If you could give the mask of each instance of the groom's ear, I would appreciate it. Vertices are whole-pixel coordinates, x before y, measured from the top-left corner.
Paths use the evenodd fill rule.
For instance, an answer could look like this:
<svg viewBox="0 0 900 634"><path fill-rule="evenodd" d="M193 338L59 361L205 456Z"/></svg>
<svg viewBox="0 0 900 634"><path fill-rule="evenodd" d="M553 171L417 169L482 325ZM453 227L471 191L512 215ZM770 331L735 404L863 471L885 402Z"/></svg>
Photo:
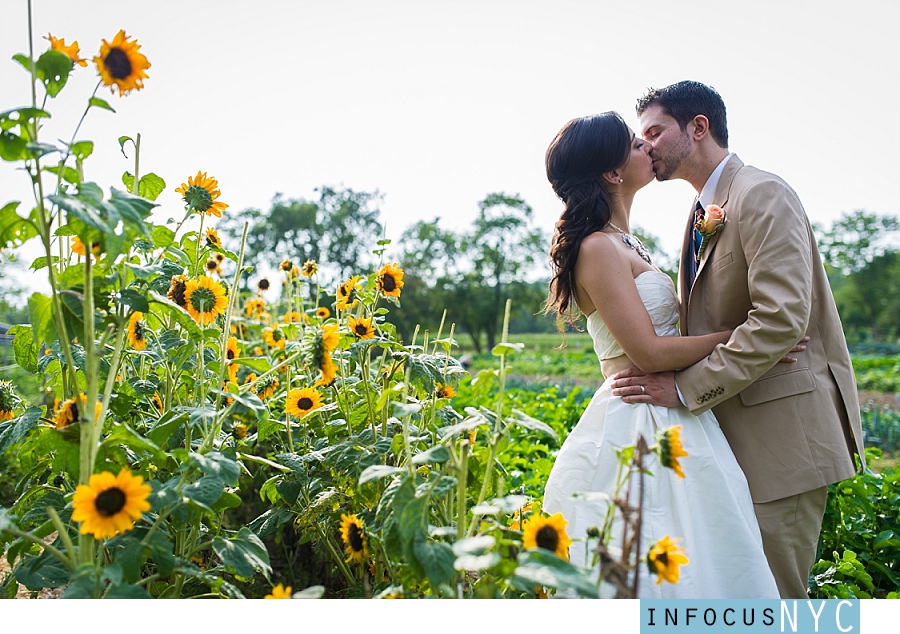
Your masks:
<svg viewBox="0 0 900 634"><path fill-rule="evenodd" d="M698 113L691 121L693 128L691 132L692 139L695 141L700 141L704 138L709 135L709 119L704 115Z"/></svg>
<svg viewBox="0 0 900 634"><path fill-rule="evenodd" d="M609 184L618 185L621 181L621 176L619 170L615 170L604 173L601 177L601 181Z"/></svg>

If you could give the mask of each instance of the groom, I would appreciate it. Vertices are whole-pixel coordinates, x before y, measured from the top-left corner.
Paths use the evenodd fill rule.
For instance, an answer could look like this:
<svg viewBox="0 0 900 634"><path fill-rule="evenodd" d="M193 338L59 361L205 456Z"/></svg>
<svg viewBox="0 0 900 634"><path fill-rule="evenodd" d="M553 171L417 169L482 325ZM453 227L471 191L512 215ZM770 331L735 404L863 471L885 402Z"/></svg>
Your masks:
<svg viewBox="0 0 900 634"><path fill-rule="evenodd" d="M854 455L864 456L856 385L843 330L808 218L795 192L777 176L746 165L728 150L725 105L716 90L697 82L685 81L647 93L637 104L644 139L652 145L651 156L657 180L684 179L699 192L688 217L679 273L681 334L694 336L733 328L731 339L703 360L678 372L644 375L636 368L614 375L613 393L630 403L651 403L672 407L684 405L696 414L712 408L747 478L768 561L782 598L807 598L808 574L813 563L827 496L827 485L855 475ZM725 212L725 224L702 246L693 226L696 214L705 215L713 204ZM795 363L778 363L806 333L811 337L805 349L794 353Z"/></svg>

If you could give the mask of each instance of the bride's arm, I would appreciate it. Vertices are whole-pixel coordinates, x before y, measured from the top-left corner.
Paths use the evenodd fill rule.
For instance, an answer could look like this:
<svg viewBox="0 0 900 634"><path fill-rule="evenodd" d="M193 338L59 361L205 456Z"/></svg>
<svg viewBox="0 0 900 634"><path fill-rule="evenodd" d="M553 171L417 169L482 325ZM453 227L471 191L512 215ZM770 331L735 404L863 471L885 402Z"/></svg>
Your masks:
<svg viewBox="0 0 900 634"><path fill-rule="evenodd" d="M598 233L585 239L582 243L575 269L575 279L580 292L587 295L612 335L632 362L645 373L669 371L687 367L708 356L716 346L729 341L731 330L699 336L680 337L674 336L658 336L636 287L630 265L617 246L603 234Z"/></svg>

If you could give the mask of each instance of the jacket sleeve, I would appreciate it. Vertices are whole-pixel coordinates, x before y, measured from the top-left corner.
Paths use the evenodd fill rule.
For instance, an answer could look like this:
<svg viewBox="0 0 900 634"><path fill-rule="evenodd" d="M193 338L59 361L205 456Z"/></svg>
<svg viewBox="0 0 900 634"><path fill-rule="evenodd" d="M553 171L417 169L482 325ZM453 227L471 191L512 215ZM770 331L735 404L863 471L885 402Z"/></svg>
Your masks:
<svg viewBox="0 0 900 634"><path fill-rule="evenodd" d="M774 366L804 335L809 321L812 287L812 253L806 215L796 193L782 181L771 179L752 184L734 203L740 205L736 226L725 228L739 231L740 242L748 267L748 288L752 307L743 323L737 326L728 342L717 347L708 357L676 374L676 382L684 397L686 406L694 413L700 413L737 394Z"/></svg>

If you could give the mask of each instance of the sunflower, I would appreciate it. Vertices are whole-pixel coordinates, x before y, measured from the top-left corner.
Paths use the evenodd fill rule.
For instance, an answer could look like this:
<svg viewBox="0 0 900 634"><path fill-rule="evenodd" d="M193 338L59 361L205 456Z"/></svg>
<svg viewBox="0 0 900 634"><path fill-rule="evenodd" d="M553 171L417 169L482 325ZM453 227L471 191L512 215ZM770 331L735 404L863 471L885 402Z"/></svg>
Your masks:
<svg viewBox="0 0 900 634"><path fill-rule="evenodd" d="M357 319L351 316L349 319L349 327L352 334L359 339L369 339L375 337L375 331L372 325L372 319L361 318Z"/></svg>
<svg viewBox="0 0 900 634"><path fill-rule="evenodd" d="M130 470L123 468L116 477L109 471L91 475L88 485L79 485L74 493L72 519L81 523L80 532L84 534L91 534L97 539L108 538L132 530L135 522L141 517L142 512L149 511L151 506L147 500L151 492L151 485L143 483L142 475L132 476Z"/></svg>
<svg viewBox="0 0 900 634"><path fill-rule="evenodd" d="M689 560L684 554L684 549L678 547L670 537L667 535L652 545L648 553L646 561L651 574L657 574L657 586L664 580L675 585L679 579L679 566L688 564Z"/></svg>
<svg viewBox="0 0 900 634"><path fill-rule="evenodd" d="M513 515L513 519L510 523L510 528L514 530L521 530L521 522L522 518L526 513L530 513L532 510L532 503L529 503L524 506L516 510Z"/></svg>
<svg viewBox="0 0 900 634"><path fill-rule="evenodd" d="M78 236L73 236L71 242L71 251L84 258L85 254L85 246ZM91 247L91 251L95 258L98 259L101 247L101 243L98 241L93 241Z"/></svg>
<svg viewBox="0 0 900 634"><path fill-rule="evenodd" d="M279 327L278 323L276 322L263 330L262 335L263 340L272 348L283 349L285 348L286 341L284 333Z"/></svg>
<svg viewBox="0 0 900 634"><path fill-rule="evenodd" d="M57 38L48 33L46 38L50 43L51 49L65 54L73 63L83 67L87 67L87 60L79 57L80 49L77 40L72 42L70 45L66 45L64 38Z"/></svg>
<svg viewBox="0 0 900 634"><path fill-rule="evenodd" d="M206 261L205 268L208 275L215 273L221 276L222 272L219 261L215 258L211 258Z"/></svg>
<svg viewBox="0 0 900 634"><path fill-rule="evenodd" d="M267 291L270 287L270 281L266 278L261 278L258 282L258 290L262 292Z"/></svg>
<svg viewBox="0 0 900 634"><path fill-rule="evenodd" d="M284 586L280 583L272 588L271 594L265 595L264 599L292 599L292 586Z"/></svg>
<svg viewBox="0 0 900 634"><path fill-rule="evenodd" d="M340 338L338 325L334 324L326 324L322 329L322 344L326 353L330 353L336 348L339 343Z"/></svg>
<svg viewBox="0 0 900 634"><path fill-rule="evenodd" d="M130 346L138 351L146 349L146 324L143 318L143 313L139 311L134 311L130 317L127 329L128 339Z"/></svg>
<svg viewBox="0 0 900 634"><path fill-rule="evenodd" d="M206 173L198 171L197 176L188 178L188 182L175 189L176 192L183 195L183 199L189 208L198 212L221 217L223 211L229 206L225 203L217 200L221 193L216 178L208 177Z"/></svg>
<svg viewBox="0 0 900 634"><path fill-rule="evenodd" d="M272 375L265 378L252 388L253 392L262 400L265 400L272 396L276 390L279 384L279 380L276 376ZM251 373L245 381L245 384L249 384L254 382L258 379L256 373Z"/></svg>
<svg viewBox="0 0 900 634"><path fill-rule="evenodd" d="M346 562L362 563L369 558L368 545L368 539L364 529L364 525L361 519L358 519L356 514L350 515L342 514L340 531L347 555Z"/></svg>
<svg viewBox="0 0 900 634"><path fill-rule="evenodd" d="M435 392L438 398L451 398L457 395L456 391L451 385L435 382Z"/></svg>
<svg viewBox="0 0 900 634"><path fill-rule="evenodd" d="M315 388L292 389L288 393L285 404L285 411L289 414L296 417L301 418L310 412L322 407L323 403L321 395Z"/></svg>
<svg viewBox="0 0 900 634"><path fill-rule="evenodd" d="M331 353L326 352L323 357L322 364L319 366L322 374L321 378L316 381L314 385L318 386L329 387L332 385L336 377L337 371L337 366L333 363Z"/></svg>
<svg viewBox="0 0 900 634"><path fill-rule="evenodd" d="M301 321L301 314L297 311L291 311L282 315L282 321L285 323L297 323ZM304 314L303 317L307 317Z"/></svg>
<svg viewBox="0 0 900 634"><path fill-rule="evenodd" d="M315 314L316 317L323 320L330 317L330 310L326 307L323 306L316 309Z"/></svg>
<svg viewBox="0 0 900 634"><path fill-rule="evenodd" d="M377 288L387 299L398 299L400 295L402 287L404 286L403 278L404 272L394 263L388 263L378 273L376 283Z"/></svg>
<svg viewBox="0 0 900 634"><path fill-rule="evenodd" d="M303 265L301 272L303 276L309 278L317 273L317 263L313 260L306 260Z"/></svg>
<svg viewBox="0 0 900 634"><path fill-rule="evenodd" d="M559 558L568 560L568 548L572 542L565 531L567 523L560 512L549 517L545 517L541 515L534 515L524 522L522 544L525 549L541 548L553 552Z"/></svg>
<svg viewBox="0 0 900 634"><path fill-rule="evenodd" d="M681 425L677 425L667 429L659 434L658 441L657 450L661 466L673 469L678 477L682 478L686 477L678 460L678 459L689 455L683 448L680 436Z"/></svg>
<svg viewBox="0 0 900 634"><path fill-rule="evenodd" d="M20 399L15 393L13 384L10 381L0 380L0 421L11 420L14 416L13 411L20 403Z"/></svg>
<svg viewBox="0 0 900 634"><path fill-rule="evenodd" d="M265 312L265 301L261 298L254 298L248 300L245 305L245 315L248 317L259 316Z"/></svg>
<svg viewBox="0 0 900 634"><path fill-rule="evenodd" d="M279 269L285 272L289 272L292 269L293 265L292 261L289 259L285 259L280 265Z"/></svg>
<svg viewBox="0 0 900 634"><path fill-rule="evenodd" d="M206 245L210 247L217 248L222 248L222 243L220 238L217 232L214 228L208 228L206 231Z"/></svg>
<svg viewBox="0 0 900 634"><path fill-rule="evenodd" d="M187 308L187 302L185 296L188 278L183 275L174 275L170 282L170 286L166 296L179 306L183 308Z"/></svg>
<svg viewBox="0 0 900 634"><path fill-rule="evenodd" d="M336 293L336 308L339 310L345 310L356 305L358 301L356 290L356 286L361 276L354 276L339 286Z"/></svg>
<svg viewBox="0 0 900 634"><path fill-rule="evenodd" d="M293 266L288 274L288 277L293 278L298 278L301 274L301 268L298 266Z"/></svg>
<svg viewBox="0 0 900 634"><path fill-rule="evenodd" d="M227 369L230 382L236 382L236 378L239 368L238 364L237 364L232 361L240 355L240 349L238 345L238 339L234 336L228 337L226 348L225 357L228 364Z"/></svg>
<svg viewBox="0 0 900 634"><path fill-rule="evenodd" d="M120 97L126 95L133 90L143 90L143 79L148 77L146 71L151 65L145 56L138 51L142 46L135 41L130 41L124 31L120 30L116 35L111 44L103 39L99 55L92 59L97 66L103 84L109 87L114 94L117 86Z"/></svg>
<svg viewBox="0 0 900 634"><path fill-rule="evenodd" d="M56 411L54 421L56 429L62 430L74 423L86 420L81 413L85 408L87 399L86 394L82 392L78 398L71 398L62 403ZM95 421L99 420L102 409L102 403L98 400L95 404Z"/></svg>
<svg viewBox="0 0 900 634"><path fill-rule="evenodd" d="M241 439L245 439L248 433L247 427L244 425L239 423L234 426L234 434L236 438Z"/></svg>
<svg viewBox="0 0 900 634"><path fill-rule="evenodd" d="M202 275L196 280L187 280L184 296L188 313L199 323L204 326L213 322L218 315L223 314L229 303L225 293L225 289L221 283L209 277Z"/></svg>
<svg viewBox="0 0 900 634"><path fill-rule="evenodd" d="M154 405L161 414L164 408L163 403L160 396L158 392L154 392L152 399Z"/></svg>

